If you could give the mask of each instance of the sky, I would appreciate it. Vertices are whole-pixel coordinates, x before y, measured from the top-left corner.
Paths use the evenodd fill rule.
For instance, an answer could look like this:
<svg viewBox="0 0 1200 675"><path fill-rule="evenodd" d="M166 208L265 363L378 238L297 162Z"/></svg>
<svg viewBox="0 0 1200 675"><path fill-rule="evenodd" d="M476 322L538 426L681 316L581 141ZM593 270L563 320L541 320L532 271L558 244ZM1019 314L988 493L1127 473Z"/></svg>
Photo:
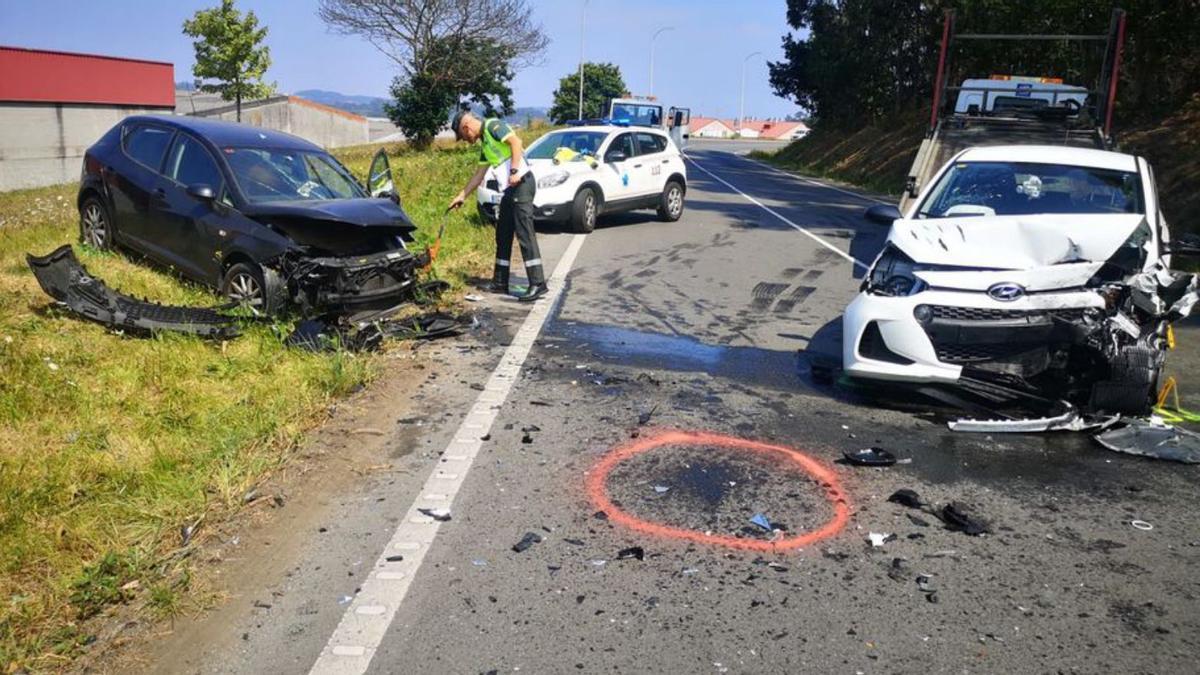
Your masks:
<svg viewBox="0 0 1200 675"><path fill-rule="evenodd" d="M521 70L513 81L516 106L548 106L560 78L577 69L582 36L586 60L618 64L632 93L649 94L650 38L657 29L672 26L655 41L654 93L667 105L692 108L693 115L737 117L741 74L745 62L745 113L747 117L781 117L797 112L797 105L774 95L769 85L766 61L782 58L781 39L787 30L785 0L590 0L581 29L582 0L528 0L551 41L539 65ZM198 9L220 4L217 0L104 0L100 2L54 0L0 0L0 41L2 45L92 53L174 62L176 81L192 81L193 52L190 39L181 33L181 24ZM273 62L267 76L283 92L317 89L385 97L399 67L362 38L335 34L317 17L315 0L239 0L238 7L253 10L269 29L267 40ZM744 59L755 51L763 54Z"/></svg>

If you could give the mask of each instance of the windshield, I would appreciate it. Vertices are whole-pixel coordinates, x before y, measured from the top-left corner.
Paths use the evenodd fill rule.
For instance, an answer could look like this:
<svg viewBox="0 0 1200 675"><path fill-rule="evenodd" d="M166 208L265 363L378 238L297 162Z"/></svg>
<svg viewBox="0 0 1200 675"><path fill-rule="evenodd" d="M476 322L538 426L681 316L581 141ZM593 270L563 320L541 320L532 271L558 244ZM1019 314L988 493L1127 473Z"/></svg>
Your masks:
<svg viewBox="0 0 1200 675"><path fill-rule="evenodd" d="M238 184L246 198L253 203L271 201L297 201L362 198L367 196L351 176L326 153L254 148L225 148L224 152Z"/></svg>
<svg viewBox="0 0 1200 675"><path fill-rule="evenodd" d="M606 137L606 133L591 131L561 131L547 134L531 145L526 154L527 159L554 159L558 154L560 149L567 149L580 156L572 158L579 159L584 154L597 156L600 146Z"/></svg>
<svg viewBox="0 0 1200 675"><path fill-rule="evenodd" d="M1068 165L1000 162L957 162L945 173L918 211L918 218L932 218L978 215L1092 214L1144 213L1139 177L1136 173Z"/></svg>
<svg viewBox="0 0 1200 675"><path fill-rule="evenodd" d="M610 118L614 120L626 120L633 125L658 127L662 122L662 106L650 104L616 103L612 106Z"/></svg>

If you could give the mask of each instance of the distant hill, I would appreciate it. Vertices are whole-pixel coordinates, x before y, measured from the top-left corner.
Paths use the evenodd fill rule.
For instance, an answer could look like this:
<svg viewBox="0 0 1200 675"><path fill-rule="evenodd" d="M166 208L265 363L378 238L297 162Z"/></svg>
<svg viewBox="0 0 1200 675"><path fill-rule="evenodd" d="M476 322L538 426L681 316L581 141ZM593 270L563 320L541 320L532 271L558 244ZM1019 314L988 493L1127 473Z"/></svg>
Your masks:
<svg viewBox="0 0 1200 675"><path fill-rule="evenodd" d="M517 107L512 114L505 118L507 122L515 124L525 125L529 119L546 121L548 118L548 107Z"/></svg>
<svg viewBox="0 0 1200 675"><path fill-rule="evenodd" d="M383 106L387 99L378 97L359 95L347 95L337 92L325 90L313 89L294 92L294 95L325 105L368 117L385 117Z"/></svg>

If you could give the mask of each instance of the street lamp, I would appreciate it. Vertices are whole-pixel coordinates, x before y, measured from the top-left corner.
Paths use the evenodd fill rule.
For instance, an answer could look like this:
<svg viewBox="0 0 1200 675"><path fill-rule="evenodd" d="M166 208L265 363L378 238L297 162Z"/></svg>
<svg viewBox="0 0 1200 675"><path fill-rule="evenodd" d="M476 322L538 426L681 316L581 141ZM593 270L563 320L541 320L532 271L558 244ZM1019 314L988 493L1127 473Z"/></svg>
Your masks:
<svg viewBox="0 0 1200 675"><path fill-rule="evenodd" d="M584 78L584 39L586 31L585 14L587 5L590 0L583 0L581 11L581 30L580 53L578 78L579 82L578 119L583 120L583 100Z"/></svg>
<svg viewBox="0 0 1200 675"><path fill-rule="evenodd" d="M650 52L650 66L649 89L648 95L653 95L654 85L654 59L655 41L660 34L667 31L674 30L674 27L669 26L658 29L653 35L651 39Z"/></svg>
<svg viewBox="0 0 1200 675"><path fill-rule="evenodd" d="M755 56L762 56L762 52L756 51L746 56L743 61L741 73L741 86L738 123L738 131L740 132L743 126L744 120L744 102L745 80L745 68L748 61Z"/></svg>

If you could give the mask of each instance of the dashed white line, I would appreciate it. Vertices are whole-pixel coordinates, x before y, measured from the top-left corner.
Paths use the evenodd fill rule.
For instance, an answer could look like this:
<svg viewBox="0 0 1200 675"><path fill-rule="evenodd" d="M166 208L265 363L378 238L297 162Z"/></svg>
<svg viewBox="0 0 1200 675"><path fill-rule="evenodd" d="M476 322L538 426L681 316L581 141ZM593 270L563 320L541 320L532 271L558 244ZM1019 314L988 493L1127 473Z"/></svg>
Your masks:
<svg viewBox="0 0 1200 675"><path fill-rule="evenodd" d="M554 307L561 298L565 281L586 235L575 235L551 276L551 292L542 301L534 305L465 419L452 437L445 459L454 461L456 474L435 469L402 520L310 671L312 675L358 675L365 672L395 617L420 566L442 523L422 513L420 509L443 508L453 501L482 445L481 438L494 423L537 337Z"/></svg>
<svg viewBox="0 0 1200 675"><path fill-rule="evenodd" d="M810 238L817 243L864 270L869 269L869 264L860 261L839 248L794 222L733 185L719 176L700 165L695 159L689 156L688 158L695 167L740 195L748 201L758 206L789 226Z"/></svg>

